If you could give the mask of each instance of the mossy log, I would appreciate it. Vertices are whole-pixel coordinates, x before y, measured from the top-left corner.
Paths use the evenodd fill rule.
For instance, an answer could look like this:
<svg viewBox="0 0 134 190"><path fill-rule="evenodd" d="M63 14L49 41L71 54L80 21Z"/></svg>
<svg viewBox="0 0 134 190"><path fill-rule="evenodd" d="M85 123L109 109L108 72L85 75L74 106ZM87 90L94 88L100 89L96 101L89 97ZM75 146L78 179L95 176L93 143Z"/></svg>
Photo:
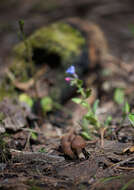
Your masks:
<svg viewBox="0 0 134 190"><path fill-rule="evenodd" d="M65 70L66 68L75 63L76 59L78 60L78 58L82 53L83 47L85 47L85 38L81 33L79 30L68 24L63 22L60 22L44 27L38 30L28 38L27 39L28 48L26 47L24 42L21 43L17 45L14 49L14 58L13 63L11 67L11 69L17 79L22 82L29 80L29 77L33 76L36 72L39 65L46 64L51 67L55 68L60 67ZM28 53L28 51L30 51L30 55ZM28 61L32 61L32 64ZM29 57L28 56L31 56L31 60ZM23 68L23 73L22 71Z"/></svg>
<svg viewBox="0 0 134 190"><path fill-rule="evenodd" d="M13 50L13 56L12 63L9 69L10 73L14 79L20 82L28 82L32 77L36 80L38 80L37 76L36 78L35 77L39 69L43 68L46 64L50 74L46 75L44 74L49 72L42 73L49 80L53 80L53 84L48 87L49 91L48 95L50 95L55 101L61 102L68 98L73 91L74 93L74 89L67 84L64 80L65 76L65 71L70 65L75 64L76 70L80 77L86 72L89 64L88 59L88 53L85 35L78 29L70 24L66 22L58 22L42 28L36 31L24 41L15 46ZM6 93L10 93L9 89ZM12 87L11 84L10 87L10 91ZM43 89L43 84L42 87Z"/></svg>

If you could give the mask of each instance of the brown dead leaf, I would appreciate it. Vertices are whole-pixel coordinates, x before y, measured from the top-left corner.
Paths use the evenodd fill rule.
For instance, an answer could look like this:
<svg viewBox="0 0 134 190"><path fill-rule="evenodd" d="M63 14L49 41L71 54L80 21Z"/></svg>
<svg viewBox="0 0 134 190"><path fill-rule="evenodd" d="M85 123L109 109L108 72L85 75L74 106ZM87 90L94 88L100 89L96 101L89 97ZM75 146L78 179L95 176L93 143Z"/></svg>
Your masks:
<svg viewBox="0 0 134 190"><path fill-rule="evenodd" d="M123 153L128 153L126 152L133 153L134 151L134 144L133 146L125 148L123 151Z"/></svg>
<svg viewBox="0 0 134 190"><path fill-rule="evenodd" d="M12 72L11 73L9 69L7 69L6 72L7 75L10 79L15 87L22 90L26 91L34 85L34 80L32 77L29 81L25 82L21 82L17 81L15 77Z"/></svg>
<svg viewBox="0 0 134 190"><path fill-rule="evenodd" d="M134 146L133 146L132 147L131 146L129 150L131 150L129 151L133 153L134 151Z"/></svg>
<svg viewBox="0 0 134 190"><path fill-rule="evenodd" d="M13 81L13 85L14 84L16 88L26 91L34 85L34 79L33 78L28 81L26 82Z"/></svg>

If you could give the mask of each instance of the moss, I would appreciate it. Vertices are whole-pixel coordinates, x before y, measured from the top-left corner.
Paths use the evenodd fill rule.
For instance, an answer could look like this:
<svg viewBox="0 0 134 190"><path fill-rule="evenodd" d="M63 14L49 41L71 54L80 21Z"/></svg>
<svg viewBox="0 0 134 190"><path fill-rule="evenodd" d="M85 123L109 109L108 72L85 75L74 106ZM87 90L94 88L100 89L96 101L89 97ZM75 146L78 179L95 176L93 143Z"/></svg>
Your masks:
<svg viewBox="0 0 134 190"><path fill-rule="evenodd" d="M10 70L13 74L16 79L21 82L25 82L29 80L29 78L31 78L34 74L36 69L35 68L34 64L29 63L23 59L17 59L15 58L12 65L11 64Z"/></svg>
<svg viewBox="0 0 134 190"><path fill-rule="evenodd" d="M4 135L0 135L0 162L2 163L3 162L4 163L8 161L10 158L11 160L11 156L8 145L4 140L4 138L6 134L2 134Z"/></svg>
<svg viewBox="0 0 134 190"><path fill-rule="evenodd" d="M0 87L0 100L1 102L4 98L5 97L11 97L9 98L14 97L17 95L17 91L16 93L15 88L11 81L8 81L10 80L6 78L1 82Z"/></svg>
<svg viewBox="0 0 134 190"><path fill-rule="evenodd" d="M4 120L5 116L3 112L0 112L0 122L2 122Z"/></svg>
<svg viewBox="0 0 134 190"><path fill-rule="evenodd" d="M30 43L31 47L34 48L41 48L46 49L51 52L54 52L60 55L61 55L62 60L66 60L67 59L73 54L77 55L78 54L80 53L81 47L83 44L84 46L85 41L80 32L68 24L62 22L58 22L60 23L53 24L47 27L42 28L38 30L32 35L28 38L28 43ZM24 58L25 56L25 47L24 43L18 44L15 48L16 55L21 58Z"/></svg>
<svg viewBox="0 0 134 190"><path fill-rule="evenodd" d="M52 54L57 54L60 58L61 63L64 67L66 63L70 63L71 62L71 58L76 56L80 54L81 50L85 43L85 40L79 31L68 24L67 24L63 22L59 22L46 27L44 27L38 30L32 35L28 38L27 39L27 43L28 43L32 53L33 62L31 65L28 61L26 49L25 45L23 42L17 45L14 49L14 53L15 57L13 61L13 63L11 67L11 70L17 78L21 81L27 81L29 77L33 76L36 70L37 65L40 64L40 60L42 62L46 62L46 56L48 56ZM37 56L41 55L40 56L36 61L34 60L35 56L35 54L34 56L35 50L41 50L41 54L39 54L39 51ZM23 68L23 73L22 71Z"/></svg>

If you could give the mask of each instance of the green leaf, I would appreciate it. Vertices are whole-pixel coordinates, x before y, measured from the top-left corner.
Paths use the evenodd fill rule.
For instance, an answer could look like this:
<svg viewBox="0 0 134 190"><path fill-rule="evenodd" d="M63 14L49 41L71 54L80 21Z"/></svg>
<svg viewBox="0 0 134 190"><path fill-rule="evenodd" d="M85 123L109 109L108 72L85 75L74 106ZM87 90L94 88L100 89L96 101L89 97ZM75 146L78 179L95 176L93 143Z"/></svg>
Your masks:
<svg viewBox="0 0 134 190"><path fill-rule="evenodd" d="M88 129L89 123L89 121L85 118L83 118L81 124L83 131L87 132L88 134L89 131L89 127Z"/></svg>
<svg viewBox="0 0 134 190"><path fill-rule="evenodd" d="M19 23L18 21L21 32L23 32L24 22L24 20L19 20Z"/></svg>
<svg viewBox="0 0 134 190"><path fill-rule="evenodd" d="M91 124L95 125L99 122L98 121L94 115L86 115L85 117Z"/></svg>
<svg viewBox="0 0 134 190"><path fill-rule="evenodd" d="M72 98L72 101L77 104L80 104L82 101L82 99L80 98Z"/></svg>
<svg viewBox="0 0 134 190"><path fill-rule="evenodd" d="M123 109L123 113L127 115L130 111L130 104L129 106L128 102L125 102Z"/></svg>
<svg viewBox="0 0 134 190"><path fill-rule="evenodd" d="M53 107L53 100L48 96L46 96L42 98L40 103L43 111L45 113L51 111L52 111Z"/></svg>
<svg viewBox="0 0 134 190"><path fill-rule="evenodd" d="M79 89L78 87L77 93L81 93L84 92L84 89L80 87Z"/></svg>
<svg viewBox="0 0 134 190"><path fill-rule="evenodd" d="M87 132L83 131L81 134L82 137L87 140L92 140L92 138Z"/></svg>
<svg viewBox="0 0 134 190"><path fill-rule="evenodd" d="M123 176L119 175L121 176L115 176L103 178L99 180L101 183L105 183L116 179L119 179Z"/></svg>
<svg viewBox="0 0 134 190"><path fill-rule="evenodd" d="M79 79L77 81L77 85L82 86L83 85L83 81Z"/></svg>
<svg viewBox="0 0 134 190"><path fill-rule="evenodd" d="M134 35L134 25L133 24L129 24L128 27L132 34Z"/></svg>
<svg viewBox="0 0 134 190"><path fill-rule="evenodd" d="M128 118L132 125L134 126L134 113L130 113L128 116Z"/></svg>
<svg viewBox="0 0 134 190"><path fill-rule="evenodd" d="M39 149L38 152L42 153L46 153L46 149L43 147Z"/></svg>
<svg viewBox="0 0 134 190"><path fill-rule="evenodd" d="M28 107L32 107L34 103L34 102L30 96L24 93L23 93L19 95L19 100L20 102L24 102L30 106Z"/></svg>
<svg viewBox="0 0 134 190"><path fill-rule="evenodd" d="M89 108L89 106L88 102L87 102L83 100L81 103L82 106L86 108Z"/></svg>
<svg viewBox="0 0 134 190"><path fill-rule="evenodd" d="M125 97L124 90L125 89L120 88L116 88L114 92L114 101L118 104L123 104L124 102Z"/></svg>
<svg viewBox="0 0 134 190"><path fill-rule="evenodd" d="M94 102L93 107L93 113L96 114L96 110L97 110L99 104L99 100L98 99Z"/></svg>
<svg viewBox="0 0 134 190"><path fill-rule="evenodd" d="M108 116L105 121L104 124L106 126L107 126L111 123L112 119L112 116Z"/></svg>
<svg viewBox="0 0 134 190"><path fill-rule="evenodd" d="M125 184L121 189L122 190L127 190L130 185L134 183L134 179L129 180L131 181L127 181L129 182Z"/></svg>
<svg viewBox="0 0 134 190"><path fill-rule="evenodd" d="M71 80L70 86L71 85L72 86L77 85L77 81L78 80L75 79Z"/></svg>
<svg viewBox="0 0 134 190"><path fill-rule="evenodd" d="M38 137L37 133L33 132L31 132L31 137L33 140L37 140L37 135Z"/></svg>
<svg viewBox="0 0 134 190"><path fill-rule="evenodd" d="M91 89L86 89L85 94L87 99L88 98L89 98L91 94Z"/></svg>

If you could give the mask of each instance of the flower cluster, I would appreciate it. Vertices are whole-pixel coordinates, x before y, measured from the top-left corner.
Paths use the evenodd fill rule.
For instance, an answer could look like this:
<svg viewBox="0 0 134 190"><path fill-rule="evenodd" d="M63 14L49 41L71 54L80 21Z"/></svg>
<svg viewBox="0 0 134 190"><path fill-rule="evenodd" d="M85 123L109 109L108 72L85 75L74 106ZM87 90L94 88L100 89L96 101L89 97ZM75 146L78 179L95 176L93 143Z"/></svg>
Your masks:
<svg viewBox="0 0 134 190"><path fill-rule="evenodd" d="M69 67L66 71L66 73L72 75L72 77L67 77L64 79L68 82L69 82L75 79L75 78L79 78L78 77L76 73L75 68L73 65Z"/></svg>

